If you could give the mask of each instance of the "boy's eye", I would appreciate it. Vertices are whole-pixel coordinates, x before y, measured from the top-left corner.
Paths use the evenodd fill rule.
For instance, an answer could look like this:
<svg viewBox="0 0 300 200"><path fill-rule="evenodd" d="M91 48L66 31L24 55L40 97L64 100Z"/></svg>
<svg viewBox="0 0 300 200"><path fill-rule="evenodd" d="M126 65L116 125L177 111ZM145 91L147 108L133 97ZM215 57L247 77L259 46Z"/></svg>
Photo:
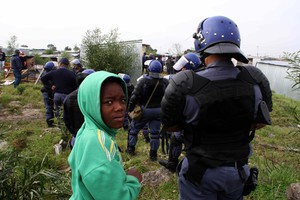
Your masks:
<svg viewBox="0 0 300 200"><path fill-rule="evenodd" d="M109 100L105 102L108 104L112 104L112 100Z"/></svg>
<svg viewBox="0 0 300 200"><path fill-rule="evenodd" d="M122 103L126 103L126 98L124 98L123 100L122 98Z"/></svg>

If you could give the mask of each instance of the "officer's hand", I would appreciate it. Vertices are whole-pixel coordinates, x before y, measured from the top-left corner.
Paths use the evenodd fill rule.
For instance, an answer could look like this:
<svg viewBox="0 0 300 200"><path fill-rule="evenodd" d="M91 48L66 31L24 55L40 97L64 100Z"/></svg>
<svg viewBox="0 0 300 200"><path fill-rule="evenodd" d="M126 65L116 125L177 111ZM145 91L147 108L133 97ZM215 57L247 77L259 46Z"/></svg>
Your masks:
<svg viewBox="0 0 300 200"><path fill-rule="evenodd" d="M179 125L175 125L173 126L168 127L165 129L169 132L173 132L180 131L182 130L182 127Z"/></svg>
<svg viewBox="0 0 300 200"><path fill-rule="evenodd" d="M251 126L251 131L255 130L260 129L266 126L265 124L257 123L253 124Z"/></svg>

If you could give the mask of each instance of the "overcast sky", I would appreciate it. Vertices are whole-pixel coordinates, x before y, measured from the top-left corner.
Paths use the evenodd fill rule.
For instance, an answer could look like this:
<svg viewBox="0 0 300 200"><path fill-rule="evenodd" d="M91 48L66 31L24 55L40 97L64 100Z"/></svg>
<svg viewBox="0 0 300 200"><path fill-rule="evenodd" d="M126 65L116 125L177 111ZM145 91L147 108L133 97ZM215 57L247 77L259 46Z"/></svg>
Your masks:
<svg viewBox="0 0 300 200"><path fill-rule="evenodd" d="M241 36L241 49L248 55L271 56L279 56L286 52L295 52L300 50L300 0L253 0L249 1L235 0L188 0L184 1L154 0L145 1L141 0L93 0L53 0L49 1L27 0L17 0L11 1L5 0L1 2L0 17L0 46L7 47L7 43L13 35L17 36L17 44L22 45L27 45L31 48L47 48L47 44L52 44L62 51L67 46L73 48L75 44L79 47L87 30L101 29L103 33L107 33L112 29L118 28L121 40L135 40L142 39L144 44L149 44L160 53L169 52L175 44L180 44L182 50L193 48L193 41L192 36L201 20L211 16L222 15L230 18L238 25Z"/></svg>

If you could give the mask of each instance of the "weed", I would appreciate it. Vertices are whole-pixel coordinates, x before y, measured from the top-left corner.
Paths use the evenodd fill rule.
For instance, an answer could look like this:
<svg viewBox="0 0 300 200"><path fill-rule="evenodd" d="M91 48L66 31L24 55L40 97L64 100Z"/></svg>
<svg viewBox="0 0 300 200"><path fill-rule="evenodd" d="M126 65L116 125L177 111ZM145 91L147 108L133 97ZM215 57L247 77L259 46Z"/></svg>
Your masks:
<svg viewBox="0 0 300 200"><path fill-rule="evenodd" d="M22 95L26 88L24 85L20 85L16 87L17 91L18 91L19 95Z"/></svg>

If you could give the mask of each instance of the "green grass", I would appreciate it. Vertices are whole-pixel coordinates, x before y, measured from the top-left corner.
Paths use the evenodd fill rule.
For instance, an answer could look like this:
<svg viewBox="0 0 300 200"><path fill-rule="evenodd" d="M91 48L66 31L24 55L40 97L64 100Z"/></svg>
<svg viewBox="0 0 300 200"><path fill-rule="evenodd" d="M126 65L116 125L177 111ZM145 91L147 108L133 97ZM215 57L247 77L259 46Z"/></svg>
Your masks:
<svg viewBox="0 0 300 200"><path fill-rule="evenodd" d="M6 180L15 181L17 187L12 190L12 185L4 181L8 185L0 184L0 191L12 192L16 195L11 195L11 197L21 198L22 194L27 194L32 190L36 191L35 199L67 199L71 193L70 181L71 172L61 172L68 167L67 159L70 152L69 148L58 155L55 154L53 145L59 142L62 136L65 135L65 129L53 128L47 128L44 116L45 110L39 83L35 86L31 83L22 83L20 89L16 89L11 86L6 86L0 87L0 139L5 139L8 143L8 147L4 149L0 156L2 170L0 170L0 180ZM256 131L256 136L252 142L253 151L253 155L249 161L251 166L256 166L260 169L259 176L259 184L256 190L244 199L249 200L260 200L286 199L285 193L286 187L292 183L300 182L300 151L300 128L296 125L299 125L300 102L292 100L281 95L273 94L274 111L271 113L272 121L272 125ZM125 168L136 167L143 173L159 169L161 166L156 162L149 161L149 145L144 142L142 135L139 135L139 139L136 147L137 155L133 157L129 156L125 152L127 141L127 133L120 129L117 138L118 144L123 151L122 156ZM170 181L154 186L143 186L138 200L161 199L178 199L177 178L174 173ZM41 112L40 117L33 117L32 110L37 110ZM159 158L166 158L159 149ZM10 173L4 174L5 170ZM23 113L24 110L29 113ZM40 185L36 185L37 181ZM18 116L22 116L15 119Z"/></svg>

